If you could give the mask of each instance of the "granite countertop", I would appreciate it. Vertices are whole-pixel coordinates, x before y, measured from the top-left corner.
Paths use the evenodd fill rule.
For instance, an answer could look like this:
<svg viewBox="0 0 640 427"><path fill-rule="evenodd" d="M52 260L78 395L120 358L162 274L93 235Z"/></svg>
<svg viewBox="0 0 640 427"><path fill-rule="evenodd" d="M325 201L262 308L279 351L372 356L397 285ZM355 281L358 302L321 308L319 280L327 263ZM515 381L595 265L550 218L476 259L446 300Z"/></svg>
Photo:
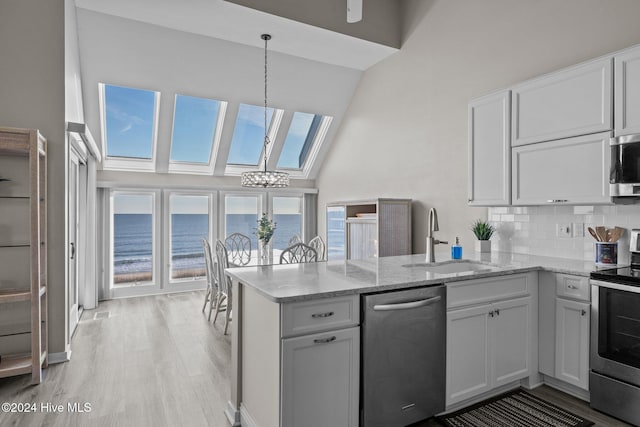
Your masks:
<svg viewBox="0 0 640 427"><path fill-rule="evenodd" d="M427 271L420 267L404 267L408 264L424 264L425 254L376 258L365 260L334 261L311 263L229 268L226 273L235 280L253 289L270 300L279 303L355 294L376 292L430 285L446 284L450 282L540 270L584 276L588 276L597 267L594 263L577 260L501 252L494 252L483 254L472 252L470 256L464 256L464 260L482 263L480 270L457 273L440 274ZM436 253L436 263L445 263L450 260L448 253Z"/></svg>

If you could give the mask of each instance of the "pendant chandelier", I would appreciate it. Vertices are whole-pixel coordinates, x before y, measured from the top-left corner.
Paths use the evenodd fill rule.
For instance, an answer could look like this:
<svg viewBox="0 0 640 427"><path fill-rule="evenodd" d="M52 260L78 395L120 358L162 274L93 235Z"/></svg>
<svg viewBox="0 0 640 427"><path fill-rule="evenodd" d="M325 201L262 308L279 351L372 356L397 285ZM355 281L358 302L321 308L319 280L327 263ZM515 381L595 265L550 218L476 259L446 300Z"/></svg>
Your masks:
<svg viewBox="0 0 640 427"><path fill-rule="evenodd" d="M264 134L263 146L264 158L264 170L251 171L242 173L241 184L244 187L280 188L289 186L289 174L284 172L274 171L267 170L268 154L267 146L270 142L267 125L267 113L268 109L267 98L267 43L272 37L268 34L262 34L261 37L265 44L264 79Z"/></svg>

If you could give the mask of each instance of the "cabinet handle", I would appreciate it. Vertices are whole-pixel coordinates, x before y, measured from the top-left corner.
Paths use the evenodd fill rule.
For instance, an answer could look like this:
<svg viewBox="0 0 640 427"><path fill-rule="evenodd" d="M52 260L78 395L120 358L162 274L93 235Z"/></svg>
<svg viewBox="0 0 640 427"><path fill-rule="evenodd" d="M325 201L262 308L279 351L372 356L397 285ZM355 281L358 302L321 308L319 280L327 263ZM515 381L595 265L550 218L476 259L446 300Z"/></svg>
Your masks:
<svg viewBox="0 0 640 427"><path fill-rule="evenodd" d="M491 311L488 313L490 317L494 317L494 311Z"/></svg>
<svg viewBox="0 0 640 427"><path fill-rule="evenodd" d="M312 318L324 318L329 317L334 315L334 313L332 310L331 312L321 313L316 313L311 315Z"/></svg>
<svg viewBox="0 0 640 427"><path fill-rule="evenodd" d="M76 248L75 250L75 244L76 243L72 242L70 244L70 258L72 261L75 257Z"/></svg>
<svg viewBox="0 0 640 427"><path fill-rule="evenodd" d="M565 203L569 201L566 199L549 199L548 201L547 199L547 203Z"/></svg>
<svg viewBox="0 0 640 427"><path fill-rule="evenodd" d="M332 337L321 339L314 339L313 342L317 344L325 343L329 343L334 341L336 340L336 336L332 336Z"/></svg>
<svg viewBox="0 0 640 427"><path fill-rule="evenodd" d="M581 311L581 316L585 316L586 314L586 312L583 308Z"/></svg>
<svg viewBox="0 0 640 427"><path fill-rule="evenodd" d="M498 317L500 314L500 310L498 309L496 309L495 312Z"/></svg>
<svg viewBox="0 0 640 427"><path fill-rule="evenodd" d="M580 288L579 287L574 285L568 285L567 287L570 289L576 290Z"/></svg>

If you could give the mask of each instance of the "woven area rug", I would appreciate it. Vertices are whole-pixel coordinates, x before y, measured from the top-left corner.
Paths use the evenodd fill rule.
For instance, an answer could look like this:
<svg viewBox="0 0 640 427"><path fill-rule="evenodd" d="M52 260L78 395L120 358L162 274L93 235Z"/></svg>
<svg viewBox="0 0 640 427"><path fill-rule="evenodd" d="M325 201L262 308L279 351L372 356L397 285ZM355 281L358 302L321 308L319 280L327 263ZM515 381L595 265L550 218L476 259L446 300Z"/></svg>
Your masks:
<svg viewBox="0 0 640 427"><path fill-rule="evenodd" d="M521 389L517 390L489 399L459 411L436 418L439 422L446 426L455 427L547 427L551 426L558 427L586 427L595 424L544 400L532 395Z"/></svg>

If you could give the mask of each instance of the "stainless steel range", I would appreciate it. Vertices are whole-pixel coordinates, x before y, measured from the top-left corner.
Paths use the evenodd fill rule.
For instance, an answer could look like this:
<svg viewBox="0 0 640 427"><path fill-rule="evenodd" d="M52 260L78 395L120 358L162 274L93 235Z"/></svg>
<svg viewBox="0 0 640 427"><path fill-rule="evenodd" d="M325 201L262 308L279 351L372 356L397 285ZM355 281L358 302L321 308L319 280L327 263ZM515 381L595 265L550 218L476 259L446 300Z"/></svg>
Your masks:
<svg viewBox="0 0 640 427"><path fill-rule="evenodd" d="M631 266L597 271L591 273L592 296L591 321L591 362L590 383L591 407L636 425L640 425L640 229L634 229L631 233L630 245L631 257Z"/></svg>

